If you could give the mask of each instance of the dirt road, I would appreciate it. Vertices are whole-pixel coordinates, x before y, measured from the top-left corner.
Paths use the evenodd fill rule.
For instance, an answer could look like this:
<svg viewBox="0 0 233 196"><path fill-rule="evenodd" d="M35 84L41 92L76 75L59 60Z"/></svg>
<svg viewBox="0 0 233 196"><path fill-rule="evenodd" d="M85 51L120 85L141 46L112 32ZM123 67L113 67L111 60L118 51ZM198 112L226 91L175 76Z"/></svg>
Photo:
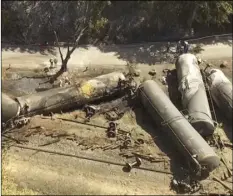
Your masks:
<svg viewBox="0 0 233 196"><path fill-rule="evenodd" d="M137 45L131 46L123 45L112 47L102 47L101 50L97 47L89 46L86 48L79 48L74 51L69 62L69 68L72 68L88 66L99 66L103 67L108 66L124 66L127 61L133 60L137 64L149 64L151 65L158 64L158 56L162 55L157 51L161 49L161 45L150 45ZM19 68L25 68L32 69L44 67L49 65L49 59L55 57L60 60L58 49L54 49L53 54L46 52L42 55L40 52L30 53L28 51L22 52L17 47L14 51L7 49L2 48L2 67L8 67L10 63L12 67ZM208 60L215 59L219 59L232 58L232 46L224 44L218 44L214 45L207 45L203 47L204 51L199 55L202 59ZM61 52L65 54L66 50L64 47Z"/></svg>

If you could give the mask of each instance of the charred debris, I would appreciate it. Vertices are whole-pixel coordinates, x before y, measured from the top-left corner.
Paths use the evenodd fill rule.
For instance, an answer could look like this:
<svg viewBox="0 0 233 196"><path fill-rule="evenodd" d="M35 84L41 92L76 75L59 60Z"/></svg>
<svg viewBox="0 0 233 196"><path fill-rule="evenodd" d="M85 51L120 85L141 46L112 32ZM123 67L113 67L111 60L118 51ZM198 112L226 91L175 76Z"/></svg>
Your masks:
<svg viewBox="0 0 233 196"><path fill-rule="evenodd" d="M182 54L177 58L176 67L178 89L182 95L181 99L183 110L179 111L157 83L153 80L147 80L140 84L134 80L135 74L116 72L99 76L77 85L70 85L19 97L11 98L2 92L2 117L3 121L2 126L3 129L2 136L10 138L5 134L16 127L21 127L30 122L30 116L42 114L51 116L42 116L42 118L53 118L53 114L61 111L65 112L73 108L82 108L86 115L84 121L78 121L77 118L71 119L59 118L60 120L73 122L101 128L106 130L106 137L113 138L120 138L118 143L114 145L106 146L103 150L118 148L127 149L133 142L139 145L144 143L143 139L132 140L130 131L119 129L116 121L123 117L125 112L135 108L143 106L152 118L156 126L162 127L162 128L180 152L185 158L188 171L185 179L180 180L173 178L170 185L179 193L191 193L196 192L202 188L198 180L208 177L209 173L218 168L223 158L218 155L211 146L213 145L218 148L232 147L232 143L224 143L219 136L217 139L213 134L215 129L218 125L214 108L215 103L228 119L232 119L232 84L219 69L214 69L207 65L206 69L200 69L200 63L194 55L190 54ZM151 155L145 155L138 153L133 153L136 160L134 163L127 163L124 167L128 172L135 168L149 170L146 168L142 168L141 164L143 160L153 162L164 161L164 159L159 160ZM91 124L91 118L98 114L103 114L109 122L108 126L103 127L97 124ZM43 126L34 128L29 134L33 134L43 132ZM57 138L52 142L58 142L61 136L53 135L49 136ZM25 142L12 138L18 144ZM228 176L233 174L228 167ZM129 155L123 153L124 157L129 157ZM155 171L170 174L164 171ZM166 69L166 74L170 71Z"/></svg>

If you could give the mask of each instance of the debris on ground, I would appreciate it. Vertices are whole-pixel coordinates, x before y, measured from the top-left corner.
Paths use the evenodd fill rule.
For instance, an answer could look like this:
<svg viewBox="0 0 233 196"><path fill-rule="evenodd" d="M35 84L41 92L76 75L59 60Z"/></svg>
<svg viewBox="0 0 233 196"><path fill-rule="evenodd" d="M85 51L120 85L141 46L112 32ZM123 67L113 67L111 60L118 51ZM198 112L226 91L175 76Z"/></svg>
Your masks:
<svg viewBox="0 0 233 196"><path fill-rule="evenodd" d="M136 161L132 163L126 163L125 169L128 173L129 172L133 169L132 168L138 167L142 164L142 160L138 157L136 157Z"/></svg>
<svg viewBox="0 0 233 196"><path fill-rule="evenodd" d="M152 69L151 72L150 70L148 74L152 76L155 76L156 74L156 73L155 69Z"/></svg>
<svg viewBox="0 0 233 196"><path fill-rule="evenodd" d="M84 110L86 113L86 118L85 116L86 120L86 121L90 121L90 118L95 115L95 113L99 111L100 109L100 107L92 105L86 105L84 106Z"/></svg>
<svg viewBox="0 0 233 196"><path fill-rule="evenodd" d="M167 80L165 76L163 76L160 80L163 85L167 85Z"/></svg>
<svg viewBox="0 0 233 196"><path fill-rule="evenodd" d="M227 61L223 61L220 65L220 68L226 68L228 66L228 62Z"/></svg>

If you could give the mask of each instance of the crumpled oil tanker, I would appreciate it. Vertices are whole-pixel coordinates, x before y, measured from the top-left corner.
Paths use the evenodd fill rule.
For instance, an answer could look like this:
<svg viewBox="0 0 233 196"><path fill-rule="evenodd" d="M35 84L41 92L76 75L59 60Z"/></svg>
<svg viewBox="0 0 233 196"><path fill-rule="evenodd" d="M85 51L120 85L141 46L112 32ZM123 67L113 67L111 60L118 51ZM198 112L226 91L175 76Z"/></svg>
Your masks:
<svg viewBox="0 0 233 196"><path fill-rule="evenodd" d="M12 99L4 94L2 102L3 114L3 122L5 122L20 115L32 115L44 113L49 112L66 110L68 108L72 108L86 104L100 99L106 97L112 96L118 94L122 93L124 88L119 88L119 81L124 81L125 77L123 73L119 72L113 72L108 74L102 75L89 80L81 84L80 86L76 85L72 85L65 87L61 87L32 94L26 95Z"/></svg>
<svg viewBox="0 0 233 196"><path fill-rule="evenodd" d="M207 82L209 86L211 94L212 97L214 101L219 108L229 121L231 122L232 118L232 84L224 74L221 70L210 68L212 69L207 69L206 74L207 78Z"/></svg>
<svg viewBox="0 0 233 196"><path fill-rule="evenodd" d="M16 101L4 93L2 93L2 122L6 122L12 118L13 117L15 117L19 115L20 113L20 107L17 101Z"/></svg>
<svg viewBox="0 0 233 196"><path fill-rule="evenodd" d="M213 150L196 130L192 126L188 121L174 105L169 98L163 91L155 81L151 80L147 80L138 87L139 95L142 103L157 124L164 124L167 129L171 139L176 143L178 148L186 158L196 165L202 171L211 171L218 167L220 163L220 159Z"/></svg>
<svg viewBox="0 0 233 196"><path fill-rule="evenodd" d="M207 96L205 87L200 70L197 59L194 54L183 54L179 56L176 62L176 66L178 82L178 89L182 96L182 101L183 109L188 111L189 121L196 130L203 136L208 136L213 134L215 128L210 109Z"/></svg>

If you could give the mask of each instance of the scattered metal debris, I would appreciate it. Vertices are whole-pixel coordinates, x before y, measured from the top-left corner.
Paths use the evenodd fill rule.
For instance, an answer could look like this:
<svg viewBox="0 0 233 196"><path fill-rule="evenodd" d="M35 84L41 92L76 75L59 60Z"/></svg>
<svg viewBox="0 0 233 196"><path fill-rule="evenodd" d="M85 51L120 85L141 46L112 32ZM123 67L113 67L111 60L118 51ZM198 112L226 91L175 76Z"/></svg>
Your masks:
<svg viewBox="0 0 233 196"><path fill-rule="evenodd" d="M233 149L233 144L232 143L223 141L224 146L228 147Z"/></svg>
<svg viewBox="0 0 233 196"><path fill-rule="evenodd" d="M15 127L17 127L18 128L28 124L30 122L30 118L28 117L24 117L17 119L14 121Z"/></svg>
<svg viewBox="0 0 233 196"><path fill-rule="evenodd" d="M220 135L215 133L212 137L208 138L208 141L209 145L216 147L218 149L223 150L225 147L225 145L223 141L222 140Z"/></svg>
<svg viewBox="0 0 233 196"><path fill-rule="evenodd" d="M114 121L118 120L123 117L124 113L125 112L120 111L117 107L113 108L112 110L105 113L105 118L110 121Z"/></svg>
<svg viewBox="0 0 233 196"><path fill-rule="evenodd" d="M91 124L86 122L82 122L77 120L73 120L64 118L57 117L54 119L57 119L70 122L81 124L89 126L91 126L100 128L108 130L107 129L109 128L107 127L95 124ZM129 132L125 130L118 128L118 132L124 134L128 134ZM52 119L49 117L41 116L42 119Z"/></svg>
<svg viewBox="0 0 233 196"><path fill-rule="evenodd" d="M86 118L85 116L86 120L86 121L90 121L90 118L96 114L96 112L97 112L101 109L97 106L91 105L86 105L84 106L84 110L86 113Z"/></svg>
<svg viewBox="0 0 233 196"><path fill-rule="evenodd" d="M132 152L132 154L141 158L148 161L153 162L165 162L169 160L169 159L160 158L156 157L153 157L151 154L147 155L141 154L136 152Z"/></svg>
<svg viewBox="0 0 233 196"><path fill-rule="evenodd" d="M140 145L144 144L145 143L143 139L139 138L138 138L135 143L139 144Z"/></svg>
<svg viewBox="0 0 233 196"><path fill-rule="evenodd" d="M117 128L117 124L113 122L109 122L109 126L107 130L107 136L111 138L114 137L116 137L117 131L116 126Z"/></svg>
<svg viewBox="0 0 233 196"><path fill-rule="evenodd" d="M232 176L232 172L228 166L228 164L227 164L225 159L222 154L221 160L227 169L227 173L228 172L226 177L228 178Z"/></svg>
<svg viewBox="0 0 233 196"><path fill-rule="evenodd" d="M126 134L125 138L124 139L123 146L122 144L121 149L126 148L128 148L132 142L131 139L130 134Z"/></svg>
<svg viewBox="0 0 233 196"><path fill-rule="evenodd" d="M177 193L184 193L191 192L192 189L191 186L183 181L179 181L175 179L172 179L171 186Z"/></svg>
<svg viewBox="0 0 233 196"><path fill-rule="evenodd" d="M184 180L178 180L173 178L171 182L171 188L173 188L177 193L182 194L187 193L191 194L195 193L200 190L201 190L202 186L201 185L198 181L194 180L191 180L190 177L189 177Z"/></svg>
<svg viewBox="0 0 233 196"><path fill-rule="evenodd" d="M132 163L126 163L125 168L129 173L132 169L132 168L139 167L140 166L142 162L140 158L138 157L136 157L136 161Z"/></svg>
<svg viewBox="0 0 233 196"><path fill-rule="evenodd" d="M226 183L222 182L223 181L219 179L219 178L215 176L214 175L212 179L217 182L219 183L227 189L231 191L232 193L232 187L228 186Z"/></svg>

